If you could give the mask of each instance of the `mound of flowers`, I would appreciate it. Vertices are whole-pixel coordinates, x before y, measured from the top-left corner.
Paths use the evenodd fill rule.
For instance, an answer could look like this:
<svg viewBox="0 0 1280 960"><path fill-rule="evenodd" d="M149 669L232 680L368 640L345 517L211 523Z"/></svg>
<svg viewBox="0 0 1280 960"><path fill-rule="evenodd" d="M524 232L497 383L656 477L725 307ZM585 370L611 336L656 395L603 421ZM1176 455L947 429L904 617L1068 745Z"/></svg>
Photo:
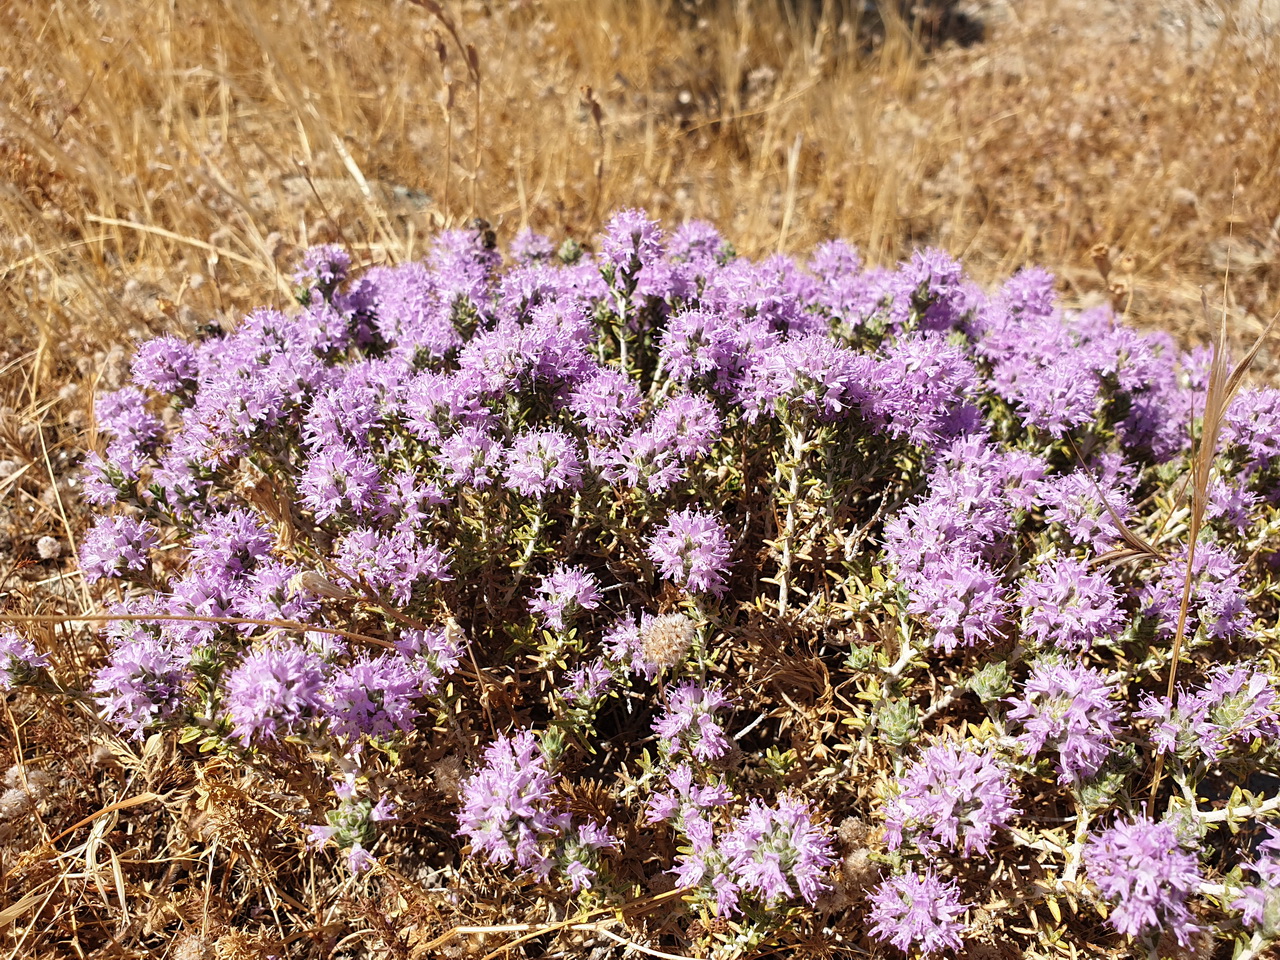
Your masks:
<svg viewBox="0 0 1280 960"><path fill-rule="evenodd" d="M996 290L979 289L947 255L925 250L895 269L866 267L848 244L828 242L807 260L741 258L709 224L689 223L666 235L640 211L621 211L590 251L524 233L504 261L484 227L442 233L424 261L354 271L343 249L312 248L297 273L298 305L261 309L197 341L165 336L138 347L131 386L98 398L96 423L107 445L85 465L85 494L101 513L81 548L81 570L111 599L107 657L90 688L104 718L128 739L172 729L191 756L232 756L298 818L323 864L334 850L367 883L431 870L456 923L485 919L467 890L572 916L612 909L636 944L726 958L799 941L884 956L940 954L986 944L1165 951L1234 940L1239 956L1261 952L1279 932L1275 658L1280 392L1243 387L1209 433L1203 424L1214 358L1125 326L1106 308L1062 310L1047 273L1027 268ZM47 663L22 637L5 635L4 686L37 682Z"/></svg>

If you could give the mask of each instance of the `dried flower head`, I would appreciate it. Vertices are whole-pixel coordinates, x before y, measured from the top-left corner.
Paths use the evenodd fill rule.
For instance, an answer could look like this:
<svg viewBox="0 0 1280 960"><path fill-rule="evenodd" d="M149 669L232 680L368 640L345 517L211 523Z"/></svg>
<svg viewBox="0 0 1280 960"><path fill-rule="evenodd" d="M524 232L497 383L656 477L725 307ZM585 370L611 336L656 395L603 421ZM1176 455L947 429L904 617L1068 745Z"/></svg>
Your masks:
<svg viewBox="0 0 1280 960"><path fill-rule="evenodd" d="M696 623L684 614L677 612L643 619L640 630L641 642L641 655L644 661L661 669L670 669L680 664L687 655L696 636Z"/></svg>

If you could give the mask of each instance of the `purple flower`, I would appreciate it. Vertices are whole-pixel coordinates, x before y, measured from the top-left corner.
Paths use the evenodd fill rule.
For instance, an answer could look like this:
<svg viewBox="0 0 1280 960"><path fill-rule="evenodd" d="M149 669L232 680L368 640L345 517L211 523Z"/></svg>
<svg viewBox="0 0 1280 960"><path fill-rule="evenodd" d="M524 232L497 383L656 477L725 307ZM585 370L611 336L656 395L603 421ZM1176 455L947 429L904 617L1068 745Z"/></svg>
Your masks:
<svg viewBox="0 0 1280 960"><path fill-rule="evenodd" d="M534 232L529 227L523 227L512 239L509 250L512 259L518 263L526 263L550 260L555 254L555 246L548 237Z"/></svg>
<svg viewBox="0 0 1280 960"><path fill-rule="evenodd" d="M604 825L588 821L567 832L557 851L557 859L565 878L569 880L572 892L576 893L591 887L598 875L599 851L617 849L617 844Z"/></svg>
<svg viewBox="0 0 1280 960"><path fill-rule="evenodd" d="M693 768L682 761L667 776L673 789L670 793L655 792L646 805L646 818L648 823L656 823L671 820L682 830L688 820L702 816L717 807L725 806L732 801L733 795L723 781L717 780L704 786L695 784Z"/></svg>
<svg viewBox="0 0 1280 960"><path fill-rule="evenodd" d="M651 221L643 211L635 209L617 211L609 221L601 241L601 254L604 260L612 264L622 273L633 275L643 267L654 264L663 258L662 232L655 221Z"/></svg>
<svg viewBox="0 0 1280 960"><path fill-rule="evenodd" d="M833 862L831 837L814 823L807 803L784 796L773 809L756 800L717 837L717 825L707 815L730 800L728 793L719 783L706 788L694 787L686 767L678 767L672 777L678 796L656 796L651 804L650 822L672 818L688 839L673 871L680 886L699 886L722 916L740 912L742 896L751 896L770 909L798 896L812 905L829 886L824 875Z"/></svg>
<svg viewBox="0 0 1280 960"><path fill-rule="evenodd" d="M492 436L487 428L479 425L467 425L460 428L458 432L441 441L439 452L434 458L450 483L472 486L476 489L482 489L492 484L493 474L502 463L502 445Z"/></svg>
<svg viewBox="0 0 1280 960"><path fill-rule="evenodd" d="M1035 267L1027 267L1020 270L1007 280L1000 292L1000 298L1013 314L1024 317L1050 317L1054 311L1056 297L1054 276L1043 268Z"/></svg>
<svg viewBox="0 0 1280 960"><path fill-rule="evenodd" d="M979 647L994 644L1008 620L1009 606L1005 588L997 572L980 557L964 549L945 549L916 573L904 578L903 583L909 594L908 611L919 617L933 629L932 646L949 653L960 647Z"/></svg>
<svg viewBox="0 0 1280 960"><path fill-rule="evenodd" d="M48 655L38 654L30 641L11 630L0 630L0 691L7 691L32 680L38 670L49 665Z"/></svg>
<svg viewBox="0 0 1280 960"><path fill-rule="evenodd" d="M944 881L937 876L933 866L927 866L923 874L911 873L893 877L879 884L867 898L872 907L869 918L873 925L869 933L878 940L891 943L906 954L916 947L922 956L928 957L944 949L961 950L962 944L961 935L967 928L962 918L968 906L962 902L959 888L954 881Z"/></svg>
<svg viewBox="0 0 1280 960"><path fill-rule="evenodd" d="M639 413L642 402L638 386L620 370L604 367L598 373L574 387L569 398L569 409L592 435L605 439L615 438L623 433Z"/></svg>
<svg viewBox="0 0 1280 960"><path fill-rule="evenodd" d="M146 729L157 722L169 719L183 710L187 688L192 678L188 665L186 651L159 635L154 627L129 623L118 635L108 663L97 672L92 685L92 692L101 702L105 719L120 726L134 739L141 739Z"/></svg>
<svg viewBox="0 0 1280 960"><path fill-rule="evenodd" d="M575 706L588 707L609 692L613 679L613 674L607 664L599 660L580 665L568 674L566 686L561 690L561 694L566 701Z"/></svg>
<svg viewBox="0 0 1280 960"><path fill-rule="evenodd" d="M106 452L107 459L131 477L136 477L143 462L155 449L163 433L163 422L147 409L147 398L139 389L126 387L117 391L100 395L95 402L95 416L99 430L111 437Z"/></svg>
<svg viewBox="0 0 1280 960"><path fill-rule="evenodd" d="M880 372L876 363L870 356L856 352L823 332L773 343L762 351L750 374L750 389L743 389L741 398L748 420L755 420L761 412L769 414L807 414L823 421L838 421L858 412L871 413Z"/></svg>
<svg viewBox="0 0 1280 960"><path fill-rule="evenodd" d="M259 563L245 583L245 592L236 599L234 610L237 615L253 619L304 621L310 618L319 608L317 600L306 591L298 589L295 580L302 572L299 568L274 560L267 559ZM246 632L257 628L246 626Z"/></svg>
<svg viewBox="0 0 1280 960"><path fill-rule="evenodd" d="M981 412L969 400L978 388L979 378L972 360L940 334L915 334L896 341L880 364L875 379L876 389L867 404L890 435L904 437L918 446L933 447L976 430L981 422Z"/></svg>
<svg viewBox="0 0 1280 960"><path fill-rule="evenodd" d="M1195 856L1183 849L1173 828L1166 823L1156 823L1144 816L1129 822L1123 821L1097 835L1090 836L1084 848L1083 859L1089 876L1103 897L1114 904L1107 921L1120 933L1134 937L1172 932L1180 945L1188 946L1199 929L1187 904L1203 879Z"/></svg>
<svg viewBox="0 0 1280 960"><path fill-rule="evenodd" d="M1205 684L1197 690L1180 688L1175 701L1147 694L1135 716L1153 721L1152 742L1157 752L1175 752L1186 757L1200 752L1210 763L1218 761L1233 743L1249 744L1255 741L1269 741L1280 733L1280 698L1276 694L1270 674L1243 664L1224 664L1214 668Z"/></svg>
<svg viewBox="0 0 1280 960"><path fill-rule="evenodd" d="M1274 387L1242 388L1234 398L1225 418L1223 434L1223 446L1233 448L1238 461L1244 462L1244 476L1251 476L1270 467L1273 462L1280 458L1280 390Z"/></svg>
<svg viewBox="0 0 1280 960"><path fill-rule="evenodd" d="M575 440L563 431L555 427L525 431L516 438L506 457L505 486L527 497L540 497L550 492L565 489L578 489L582 484L582 465Z"/></svg>
<svg viewBox="0 0 1280 960"><path fill-rule="evenodd" d="M172 336L163 336L145 342L138 347L131 366L133 380L138 386L166 394L189 394L196 388L199 369L194 349L189 343Z"/></svg>
<svg viewBox="0 0 1280 960"><path fill-rule="evenodd" d="M371 434L383 416L386 397L383 386L375 379L379 372L369 364L346 368L315 396L303 417L302 432L308 447L314 451L322 451L329 447L340 448L345 446L357 451L367 451L371 444Z"/></svg>
<svg viewBox="0 0 1280 960"><path fill-rule="evenodd" d="M130 477L117 467L107 463L101 455L95 452L89 452L82 463L83 479L82 496L90 504L97 507L107 507L137 491L134 482L136 478Z"/></svg>
<svg viewBox="0 0 1280 960"><path fill-rule="evenodd" d="M815 904L819 894L831 888L825 877L827 868L834 864L832 839L826 831L814 825L807 802L784 796L780 798L776 808L769 808L758 800L752 800L747 811L736 819L729 834L722 839L720 848L740 890L755 893L769 906L798 896L811 905Z"/></svg>
<svg viewBox="0 0 1280 960"><path fill-rule="evenodd" d="M544 850L544 841L559 836L567 826L568 815L562 810L554 788L554 778L547 768L547 761L533 733L523 729L510 739L501 736L485 749L484 765L462 785L463 805L458 817L460 832L470 840L473 850L498 863L513 863L546 880L553 863Z"/></svg>
<svg viewBox="0 0 1280 960"><path fill-rule="evenodd" d="M387 533L365 527L356 527L335 544L334 563L341 572L357 582L361 580L376 591L387 591L399 603L407 603L412 596L415 586L422 582L452 580L448 558L440 549L432 544L419 542L411 531L403 530Z"/></svg>
<svg viewBox="0 0 1280 960"><path fill-rule="evenodd" d="M999 560L1013 529L1013 509L1028 507L1035 501L1027 488L1036 483L1044 467L1033 458L1015 453L1004 453L980 436L967 436L938 451L929 476L929 495L904 507L885 523L886 554L911 585L933 579L926 567L961 564L964 558L975 555L988 561ZM909 579L912 574L923 574L923 578Z"/></svg>
<svg viewBox="0 0 1280 960"><path fill-rule="evenodd" d="M529 609L542 617L546 625L556 630L565 630L565 616L571 616L580 610L589 610L598 607L600 600L597 578L583 567L557 564L551 573L544 577L537 590L539 595L528 600Z"/></svg>
<svg viewBox="0 0 1280 960"><path fill-rule="evenodd" d="M727 590L727 576L732 551L723 526L712 514L690 508L669 515L667 521L648 543L647 554L658 567L661 575L683 589L693 592L708 592L721 597Z"/></svg>
<svg viewBox="0 0 1280 960"><path fill-rule="evenodd" d="M207 517L192 538L191 560L206 571L240 577L252 572L260 560L267 558L274 544L272 533L262 519L244 508L233 508L227 512Z"/></svg>
<svg viewBox="0 0 1280 960"><path fill-rule="evenodd" d="M668 754L673 757L687 751L704 763L724 755L731 745L714 714L731 706L731 700L716 687L704 687L693 681L687 681L670 691L664 712L653 725L654 731L662 741Z"/></svg>
<svg viewBox="0 0 1280 960"><path fill-rule="evenodd" d="M641 627L633 615L627 614L617 620L603 636L602 641L607 657L628 672L641 674L650 680L658 674L658 667L644 659Z"/></svg>
<svg viewBox="0 0 1280 960"><path fill-rule="evenodd" d="M1247 594L1243 581L1243 569L1230 547L1210 539L1204 539L1197 544L1191 573L1193 578L1186 628L1189 637L1201 631L1209 638L1218 639L1242 636L1253 621L1247 605ZM1158 632L1164 636L1171 636L1175 630L1187 575L1187 548L1183 547L1168 558L1155 578L1140 589L1138 595L1142 615L1156 617Z"/></svg>
<svg viewBox="0 0 1280 960"><path fill-rule="evenodd" d="M650 429L663 443L671 446L682 459L689 459L704 456L710 452L713 445L723 434L723 421L714 404L708 397L698 394L677 394L661 406L654 415Z"/></svg>
<svg viewBox="0 0 1280 960"><path fill-rule="evenodd" d="M675 261L688 262L703 270L710 270L729 256L731 249L714 225L702 220L691 220L676 228L671 237L669 248L670 258Z"/></svg>
<svg viewBox="0 0 1280 960"><path fill-rule="evenodd" d="M1259 857L1244 867L1256 875L1260 882L1257 886L1247 885L1242 888L1240 897L1230 904L1231 909L1241 911L1244 926L1255 929L1260 928L1265 935L1272 935L1280 926L1280 858L1276 855L1280 848L1280 829L1267 825L1268 838L1258 844Z"/></svg>
<svg viewBox="0 0 1280 960"><path fill-rule="evenodd" d="M383 500L378 512L394 519L394 531L398 534L412 536L418 534L435 515L431 508L451 502L442 489L435 481L423 481L416 470L397 470L386 482L383 493Z"/></svg>
<svg viewBox="0 0 1280 960"><path fill-rule="evenodd" d="M1018 602L1023 607L1022 627L1024 638L1042 645L1089 650L1097 640L1114 635L1123 625L1125 618L1115 590L1104 572L1091 572L1085 562L1069 556L1058 556L1036 569L1034 577L1025 581Z"/></svg>
<svg viewBox="0 0 1280 960"><path fill-rule="evenodd" d="M357 515L367 515L375 510L381 490L381 472L369 454L352 449L344 444L336 442L327 444L309 457L298 484L301 502L314 513L317 520L327 520L346 510Z"/></svg>
<svg viewBox="0 0 1280 960"><path fill-rule="evenodd" d="M329 677L321 694L322 710L335 736L351 741L357 740L362 736L386 738L397 732L408 733L421 712L413 704L420 695L422 681L419 673L411 667L402 656L389 654L374 657L366 652L358 656L347 666L336 669Z"/></svg>
<svg viewBox="0 0 1280 960"><path fill-rule="evenodd" d="M501 263L501 256L493 244L493 237L480 229L454 229L438 234L432 244L428 260L435 279L446 301L451 304L463 297L477 307L485 306L493 276Z"/></svg>
<svg viewBox="0 0 1280 960"><path fill-rule="evenodd" d="M377 839L375 823L396 819L394 803L387 797L379 798L376 803L367 797L357 796L354 776L349 774L346 780L334 782L334 788L339 800L338 806L326 812L324 824L309 825L309 842L319 848L331 840L346 853L348 867L354 875L374 867L377 862L368 849Z"/></svg>
<svg viewBox="0 0 1280 960"><path fill-rule="evenodd" d="M1044 479L1038 484L1037 495L1045 507L1045 521L1060 524L1072 541L1086 545L1097 554L1110 549L1121 538L1112 513L1126 521L1133 509L1125 487L1128 482L1117 459L1104 461L1101 477L1085 469L1075 470L1069 473Z"/></svg>
<svg viewBox="0 0 1280 960"><path fill-rule="evenodd" d="M1021 720L1024 732L1017 740L1033 755L1038 754L1048 743L1058 750L1059 782L1066 784L1091 777L1098 771L1110 753L1118 732L1116 726L1120 713L1118 706L1109 699L1114 690L1100 671L1081 665L1070 666L1044 661L1034 666L1025 685L1023 697L1010 699L1009 720Z"/></svg>
<svg viewBox="0 0 1280 960"><path fill-rule="evenodd" d="M86 581L91 582L105 578L129 577L133 572L147 574L151 568L149 551L159 543L155 528L145 520L140 521L123 515L103 516L80 544L80 566Z"/></svg>
<svg viewBox="0 0 1280 960"><path fill-rule="evenodd" d="M900 329L909 326L913 319L920 330L948 330L958 325L969 309L968 294L961 265L944 252L936 249L913 251L910 262L901 264L899 270L890 280L889 291L892 298L889 313L891 322Z"/></svg>
<svg viewBox="0 0 1280 960"><path fill-rule="evenodd" d="M678 383L705 382L717 392L724 393L740 381L757 349L772 341L773 337L760 324L744 325L727 315L711 310L687 310L671 315L661 336L660 357L663 370Z"/></svg>
<svg viewBox="0 0 1280 960"><path fill-rule="evenodd" d="M423 630L405 629L395 644L397 650L417 676L420 694L428 696L436 694L444 677L453 673L457 668L465 649L462 631L451 621L442 628Z"/></svg>
<svg viewBox="0 0 1280 960"><path fill-rule="evenodd" d="M237 737L247 745L255 741L272 740L301 732L302 725L314 718L321 705L321 695L326 672L324 663L309 650L300 646L279 644L252 650L227 676L224 683L225 705Z"/></svg>
<svg viewBox="0 0 1280 960"><path fill-rule="evenodd" d="M378 331L383 339L396 345L393 352L409 360L420 355L438 358L447 356L462 344L462 338L453 322L453 298L440 288L439 279L421 262L412 261L375 274L378 281L375 312L378 317Z"/></svg>
<svg viewBox="0 0 1280 960"><path fill-rule="evenodd" d="M886 841L890 849L897 849L909 835L921 851L927 854L941 847L962 852L966 855L985 853L997 829L1004 828L1019 811L1013 805L1015 790L1008 773L989 750L967 741L963 744L941 743L926 749L901 778L898 793L886 803L884 812Z"/></svg>
<svg viewBox="0 0 1280 960"><path fill-rule="evenodd" d="M347 251L339 245L329 244L310 247L305 251L300 265L291 277L294 284L308 291L315 287L326 296L331 296L333 291L346 279L351 263L351 258Z"/></svg>
<svg viewBox="0 0 1280 960"><path fill-rule="evenodd" d="M1206 517L1211 520L1220 520L1236 534L1244 535L1252 525L1251 515L1260 502L1259 496L1251 491L1240 476L1228 479L1216 473L1210 479L1208 502L1206 506Z"/></svg>

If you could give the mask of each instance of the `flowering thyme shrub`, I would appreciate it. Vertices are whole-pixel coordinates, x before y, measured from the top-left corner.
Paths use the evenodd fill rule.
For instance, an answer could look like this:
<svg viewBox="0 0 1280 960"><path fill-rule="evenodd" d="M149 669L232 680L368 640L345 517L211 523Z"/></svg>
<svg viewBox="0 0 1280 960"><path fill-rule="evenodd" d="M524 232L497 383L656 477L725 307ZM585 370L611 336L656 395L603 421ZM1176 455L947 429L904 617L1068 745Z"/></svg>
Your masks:
<svg viewBox="0 0 1280 960"><path fill-rule="evenodd" d="M800 940L882 956L933 955L994 943L1014 953L1092 945L1122 953L1229 940L1253 956L1280 933L1274 891L1280 708L1274 672L1280 393L1245 388L1225 416L1200 542L1187 544L1186 497L1209 358L1123 326L1107 309L1062 310L1047 274L1031 268L984 292L945 254L924 250L896 269L866 268L848 245L827 243L807 262L743 259L706 223L665 232L636 210L615 215L595 249L524 235L506 265L484 229L441 234L424 261L357 271L336 247L310 250L297 272L298 305L264 308L199 341L164 336L138 348L132 387L99 398L96 419L107 446L85 464L85 494L101 511L81 550L85 577L109 588L108 652L88 691L123 738L171 730L189 749L233 757L327 849L367 882L430 873L443 928L505 917L614 916L636 944L728 957ZM19 636L6 638L3 686L40 682L46 661ZM1173 698L1165 697L1175 635L1183 648Z"/></svg>

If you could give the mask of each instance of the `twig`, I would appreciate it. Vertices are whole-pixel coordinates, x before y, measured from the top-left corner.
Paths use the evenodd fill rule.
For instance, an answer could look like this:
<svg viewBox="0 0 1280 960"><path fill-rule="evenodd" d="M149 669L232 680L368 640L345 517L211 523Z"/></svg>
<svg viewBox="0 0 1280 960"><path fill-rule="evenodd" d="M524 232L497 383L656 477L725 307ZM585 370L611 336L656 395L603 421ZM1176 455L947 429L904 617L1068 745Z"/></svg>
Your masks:
<svg viewBox="0 0 1280 960"><path fill-rule="evenodd" d="M266 626L305 632L318 632L366 642L386 648L394 648L394 644L388 641L351 631L295 621L234 617L150 613L146 614L88 614L0 615L0 620L16 623L50 623L135 621L194 622L234 625L238 624Z"/></svg>

